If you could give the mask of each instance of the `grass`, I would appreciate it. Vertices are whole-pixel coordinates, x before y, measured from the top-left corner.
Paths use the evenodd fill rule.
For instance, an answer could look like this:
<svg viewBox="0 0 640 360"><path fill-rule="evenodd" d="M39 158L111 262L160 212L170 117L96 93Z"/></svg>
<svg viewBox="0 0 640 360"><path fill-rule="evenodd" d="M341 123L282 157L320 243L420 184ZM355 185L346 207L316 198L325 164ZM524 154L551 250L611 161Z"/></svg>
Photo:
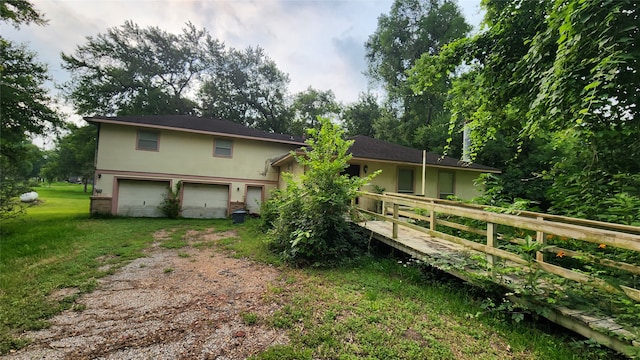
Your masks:
<svg viewBox="0 0 640 360"><path fill-rule="evenodd" d="M524 321L516 324L506 314L492 313L476 316L484 311L482 293L476 289L433 273L426 273L417 266L405 266L394 259L369 256L349 266L335 269L292 269L285 266L267 250L256 221L249 219L242 225L233 225L230 220L92 219L88 217L88 195L83 193L81 185L55 184L50 188L37 188L43 203L30 209L24 218L2 222L0 257L0 354L24 346L26 341L15 337L23 331L46 327L48 318L65 309L85 310L75 299L96 287L98 279L131 260L144 255L142 251L152 243L154 231L170 230L160 246L176 249L186 246L184 239L189 230L203 230L214 226L218 232L236 228L240 237L219 240L219 244L235 257L247 257L279 267L282 272L279 280L268 285L264 300L280 303L279 311L267 316L250 313L241 314L244 325L265 324L289 332L290 344L271 347L254 359L310 359L314 358L363 359L367 358L432 359L615 359L609 351L569 335L543 322ZM62 288L74 288L79 291L62 299L54 299L49 295ZM197 247L211 247L211 243L201 243ZM100 271L106 263L112 270Z"/></svg>
<svg viewBox="0 0 640 360"><path fill-rule="evenodd" d="M373 358L408 359L598 359L616 358L609 351L599 348L590 349L583 343L564 334L557 334L555 328L547 323L536 324L529 322L514 323L506 320L505 316L494 314L480 318L471 315L483 311L477 290L456 282L427 279L418 267L403 268L395 260L370 257L349 268L318 270L285 270L280 283L291 282L287 277L295 276L297 280L292 286L271 287L266 300L279 302L282 308L265 321L277 328L288 329L292 343L269 350L253 359L300 358L364 359Z"/></svg>
<svg viewBox="0 0 640 360"><path fill-rule="evenodd" d="M220 223L221 227L229 228L230 221L215 222L200 220L136 219L115 218L109 219L93 219L89 217L89 194L84 193L82 185L60 183L47 187L36 188L41 203L28 209L26 215L20 218L2 221L0 247L0 354L24 346L26 342L15 336L26 330L40 329L48 326L47 319L63 310L72 308L77 297L94 289L98 279L112 272L131 260L144 256L143 251L153 240L153 233L159 230L176 228L184 234L189 228L202 229ZM74 288L80 292L63 299L52 299L50 295L59 289ZM173 239L168 239L169 247L174 248L178 245ZM99 269L108 263L110 269L105 271Z"/></svg>

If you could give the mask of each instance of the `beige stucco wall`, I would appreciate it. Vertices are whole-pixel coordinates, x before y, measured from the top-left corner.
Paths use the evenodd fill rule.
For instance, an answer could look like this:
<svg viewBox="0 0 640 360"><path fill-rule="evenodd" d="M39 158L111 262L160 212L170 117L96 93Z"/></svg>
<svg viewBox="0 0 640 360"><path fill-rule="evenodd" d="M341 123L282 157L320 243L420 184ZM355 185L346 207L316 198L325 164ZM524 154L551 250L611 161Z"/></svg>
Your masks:
<svg viewBox="0 0 640 360"><path fill-rule="evenodd" d="M279 175L277 169L269 166L272 160L298 147L297 145L238 138L225 138L233 141L232 158L214 157L214 136L210 135L160 129L159 151L136 150L137 127L102 123L98 147L96 170L96 188L102 192L94 195L101 197L113 197L117 179L155 179L170 180L174 187L179 181L201 183L222 184L230 186L230 203L245 202L246 186L264 186L266 198L271 189L278 187Z"/></svg>
<svg viewBox="0 0 640 360"><path fill-rule="evenodd" d="M479 189L474 186L474 182L478 177L482 173L470 171L456 171L455 176L455 195L465 200L468 200L481 195L481 189Z"/></svg>
<svg viewBox="0 0 640 360"><path fill-rule="evenodd" d="M456 169L427 166L425 173L425 197L437 198L439 193L438 184L438 173L441 171L454 172L454 189L455 195L463 199L468 200L481 194L474 186L473 182L481 173L476 171L462 170ZM370 185L364 187L363 190L373 192L374 188L374 184L385 188L386 192L397 192L397 180L399 168L410 168L414 170L414 195L422 195L422 166L369 161L356 161L361 165L361 176L364 176L362 170L365 164L368 168L368 175L377 170L382 170L382 173L372 180ZM374 200L361 198L359 201L364 207L370 210L375 210L375 204Z"/></svg>

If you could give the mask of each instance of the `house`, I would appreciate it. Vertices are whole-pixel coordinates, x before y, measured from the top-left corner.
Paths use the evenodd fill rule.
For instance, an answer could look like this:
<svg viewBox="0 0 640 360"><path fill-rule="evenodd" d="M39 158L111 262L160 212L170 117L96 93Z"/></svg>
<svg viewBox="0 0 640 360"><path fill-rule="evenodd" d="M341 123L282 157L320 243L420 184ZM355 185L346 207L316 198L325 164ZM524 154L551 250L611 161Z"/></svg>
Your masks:
<svg viewBox="0 0 640 360"><path fill-rule="evenodd" d="M187 116L157 116L86 117L85 121L98 126L94 195L91 199L91 212L140 217L162 217L159 207L171 186L174 190L180 182L179 197L182 209L182 216L193 218L216 218L227 217L234 210L246 208L251 212L259 212L260 205L270 191L278 186L279 170L270 165L272 160L304 145L302 139L284 135L264 132L228 121Z"/></svg>
<svg viewBox="0 0 640 360"><path fill-rule="evenodd" d="M86 121L98 127L94 194L91 198L91 212L127 216L154 217L163 216L159 208L170 188L177 189L183 216L193 218L223 218L238 209L247 209L253 213L259 213L260 205L269 196L270 190L283 186L281 172L291 172L295 175L304 171L289 153L305 145L302 138L265 132L228 121L178 115L152 116L86 117ZM370 190L376 185L391 191L422 195L422 151L362 136L356 136L350 150L354 156L346 173L355 176L363 176L381 168L382 174L373 180ZM451 193L462 198L470 198L478 194L472 182L480 173L500 171L481 165L463 163L456 159L427 153L426 167L425 195L431 197L443 197Z"/></svg>
<svg viewBox="0 0 640 360"><path fill-rule="evenodd" d="M464 199L470 199L480 195L482 191L474 185L474 181L481 173L501 173L498 169L478 164L464 162L454 158L411 148L364 136L356 136L352 138L354 142L349 151L352 155L350 166L345 172L351 175L363 177L377 170L383 170L364 190L374 192L378 189L383 189L388 192L395 192L444 199L451 195ZM304 172L290 155L285 155L272 164L294 174L298 174ZM358 199L360 206L372 211L376 211L375 201L368 199ZM423 186L423 168L425 181Z"/></svg>

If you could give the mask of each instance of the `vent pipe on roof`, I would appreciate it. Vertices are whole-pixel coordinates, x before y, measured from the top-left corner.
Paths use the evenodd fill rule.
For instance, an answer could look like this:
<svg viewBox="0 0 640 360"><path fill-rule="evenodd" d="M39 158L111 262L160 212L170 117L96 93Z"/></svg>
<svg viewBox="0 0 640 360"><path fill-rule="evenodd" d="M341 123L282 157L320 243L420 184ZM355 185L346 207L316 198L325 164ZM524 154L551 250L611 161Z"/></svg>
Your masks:
<svg viewBox="0 0 640 360"><path fill-rule="evenodd" d="M472 162L471 161L471 141L470 132L471 132L469 124L466 121L463 128L463 142L462 161L468 163Z"/></svg>

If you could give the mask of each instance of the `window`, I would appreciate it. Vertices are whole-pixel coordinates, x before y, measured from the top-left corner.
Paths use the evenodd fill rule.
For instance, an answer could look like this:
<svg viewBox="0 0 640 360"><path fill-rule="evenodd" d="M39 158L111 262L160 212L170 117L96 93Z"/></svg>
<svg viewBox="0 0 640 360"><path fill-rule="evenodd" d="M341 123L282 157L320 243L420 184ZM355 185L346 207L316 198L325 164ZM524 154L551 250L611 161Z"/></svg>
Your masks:
<svg viewBox="0 0 640 360"><path fill-rule="evenodd" d="M455 195L454 190L454 172L439 171L438 176L438 183L439 199L446 199L450 195Z"/></svg>
<svg viewBox="0 0 640 360"><path fill-rule="evenodd" d="M219 157L232 157L232 149L233 143L231 140L223 139L215 139L214 142L214 156Z"/></svg>
<svg viewBox="0 0 640 360"><path fill-rule="evenodd" d="M398 193L414 193L414 173L413 169L401 168L398 171Z"/></svg>
<svg viewBox="0 0 640 360"><path fill-rule="evenodd" d="M158 151L159 137L159 132L142 130L139 130L137 134L137 149L140 150Z"/></svg>

